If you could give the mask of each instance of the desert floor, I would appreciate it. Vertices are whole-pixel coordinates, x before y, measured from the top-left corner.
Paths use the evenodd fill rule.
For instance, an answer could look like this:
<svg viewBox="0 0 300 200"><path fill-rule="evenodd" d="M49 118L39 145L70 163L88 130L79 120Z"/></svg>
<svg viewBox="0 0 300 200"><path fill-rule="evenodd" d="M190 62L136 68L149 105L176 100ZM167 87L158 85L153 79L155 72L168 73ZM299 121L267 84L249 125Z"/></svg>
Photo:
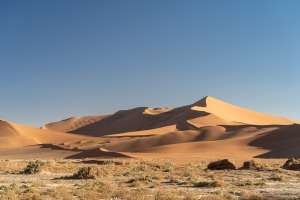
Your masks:
<svg viewBox="0 0 300 200"><path fill-rule="evenodd" d="M37 168L39 171L35 174L23 173L30 160L4 160L0 161L0 199L300 199L300 171L283 170L281 167L285 160L277 159L254 159L263 167L258 170L206 170L209 161L202 159L195 160L188 159L181 160L177 158L161 158L139 159L124 158L120 159L91 160L87 159L70 160L64 159L40 160ZM89 167L93 170L91 179L81 179L77 176L73 176L81 169L88 169ZM233 160L237 167L241 167L243 160Z"/></svg>

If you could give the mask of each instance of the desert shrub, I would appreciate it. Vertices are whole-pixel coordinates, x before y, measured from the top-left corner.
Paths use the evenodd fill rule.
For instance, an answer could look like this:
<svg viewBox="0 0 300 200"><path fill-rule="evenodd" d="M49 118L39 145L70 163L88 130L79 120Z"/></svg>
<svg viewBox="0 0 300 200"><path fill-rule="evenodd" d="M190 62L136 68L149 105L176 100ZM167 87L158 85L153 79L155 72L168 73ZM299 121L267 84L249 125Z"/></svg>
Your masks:
<svg viewBox="0 0 300 200"><path fill-rule="evenodd" d="M100 174L100 170L95 166L90 167L90 166L88 167L83 167L78 170L78 172L74 173L72 177L70 178L81 179L96 179Z"/></svg>
<svg viewBox="0 0 300 200"><path fill-rule="evenodd" d="M216 181L211 181L213 182L207 181L202 181L194 183L194 187L218 187L222 186L222 184Z"/></svg>
<svg viewBox="0 0 300 200"><path fill-rule="evenodd" d="M162 172L172 172L173 168L172 170L172 167L173 166L172 163L169 163L168 162L161 164L153 166L156 168L162 170Z"/></svg>
<svg viewBox="0 0 300 200"><path fill-rule="evenodd" d="M252 160L248 161L246 161L244 162L242 167L239 169L246 169L255 170L262 169L262 168L256 161Z"/></svg>
<svg viewBox="0 0 300 200"><path fill-rule="evenodd" d="M31 174L35 174L40 173L43 171L43 168L45 164L45 162L38 160L34 161L29 162L25 169L24 168L23 173Z"/></svg>
<svg viewBox="0 0 300 200"><path fill-rule="evenodd" d="M153 182L153 180L150 176L146 175L147 176L142 175L140 176L138 176L134 178L129 180L128 183L132 183L140 181L140 182L151 183Z"/></svg>
<svg viewBox="0 0 300 200"><path fill-rule="evenodd" d="M131 167L131 171L134 172L140 172L145 171L149 168L148 167L146 164L142 164L140 163L138 164L132 165Z"/></svg>
<svg viewBox="0 0 300 200"><path fill-rule="evenodd" d="M152 184L154 184L155 183L152 177L151 177L147 175L139 175L133 178L126 182L129 183L130 183L130 187L137 187L137 188L146 186Z"/></svg>
<svg viewBox="0 0 300 200"><path fill-rule="evenodd" d="M285 180L283 176L275 174L271 174L270 178L269 179L269 180L276 181L284 181Z"/></svg>

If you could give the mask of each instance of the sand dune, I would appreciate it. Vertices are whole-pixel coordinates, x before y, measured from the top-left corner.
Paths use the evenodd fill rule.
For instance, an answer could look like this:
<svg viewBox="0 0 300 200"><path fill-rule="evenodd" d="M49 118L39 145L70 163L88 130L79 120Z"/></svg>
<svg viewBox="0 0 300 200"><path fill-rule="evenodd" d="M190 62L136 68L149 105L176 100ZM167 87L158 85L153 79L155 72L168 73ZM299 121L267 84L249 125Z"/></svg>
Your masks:
<svg viewBox="0 0 300 200"><path fill-rule="evenodd" d="M128 141L118 142L110 144L106 144L104 148L110 149L116 151L123 151L121 152L127 151L132 152L142 150L151 147L166 145L171 144L190 142L193 142L201 140L202 141L213 140L217 140L222 137L223 137L225 132L225 127L216 126L214 127L205 127L198 130L181 131L177 131L168 133L161 135L157 135L149 137L136 139Z"/></svg>
<svg viewBox="0 0 300 200"><path fill-rule="evenodd" d="M134 154L161 155L194 155L208 157L219 157L223 156L240 157L250 157L278 158L299 156L300 126L298 121L266 114L234 106L208 96L192 104L176 108L156 108L140 107L132 109L119 111L111 115L104 115L81 117L74 117L64 120L47 124L40 129L4 121L0 121L0 148L22 147L30 145L45 144L53 145L46 148L68 153L67 158L106 157L121 157L134 156ZM66 149L73 149L75 152L70 152Z"/></svg>
<svg viewBox="0 0 300 200"><path fill-rule="evenodd" d="M137 152L163 154L193 154L206 157L212 156L215 157L224 156L246 158L256 157L261 158L279 158L300 157L300 124L294 124L292 125L270 126L237 126L226 128L228 127L205 127L198 130L172 132L167 134L154 136L105 145L105 147L111 150L126 152Z"/></svg>
<svg viewBox="0 0 300 200"><path fill-rule="evenodd" d="M297 121L281 117L274 116L254 111L238 107L224 102L219 100L208 96L193 104L192 108L191 109L199 111L204 111L210 113L212 113L217 116L225 120L234 122L238 122L247 124L260 125L286 125L295 123L299 123Z"/></svg>
<svg viewBox="0 0 300 200"><path fill-rule="evenodd" d="M202 149L201 145L196 145L196 143L202 144L206 144L206 141L214 141L215 143L226 144L226 145L218 147L220 152L224 151L228 148L231 149L230 145L231 146L239 147L242 149L249 146L248 144L262 136L262 134L269 133L275 130L280 129L279 127L270 127L260 126L256 127L240 126L231 126L229 130L226 131L227 127L217 126L212 126L208 127L203 127L197 130L181 131L173 132L144 138L140 138L128 141L117 142L110 144L106 144L105 147L106 148L113 151L132 152L151 152L152 149L157 153L161 149L163 153L197 153L199 146L201 150ZM192 148L189 147L184 149L180 146L185 146L190 144ZM236 141L238 141L241 143L232 144ZM262 147L262 145L257 145L258 147ZM241 141L247 141L242 143ZM179 144L177 146L173 144ZM218 150L212 150L215 152Z"/></svg>
<svg viewBox="0 0 300 200"><path fill-rule="evenodd" d="M70 134L66 133L47 130L38 129L33 127L21 125L10 122L5 121L1 120L3 121L0 121L0 148L17 147L39 144L50 144L55 143L57 144L66 142L79 141L85 139L85 137L83 136L77 136L73 134Z"/></svg>
<svg viewBox="0 0 300 200"><path fill-rule="evenodd" d="M271 150L266 153L261 155L257 155L256 157L271 158L277 158L296 157L300 157L300 126L299 124L296 124L288 126L283 126L278 129L275 130L264 134L260 137L256 139L251 141L249 144L250 146L254 146L269 150Z"/></svg>
<svg viewBox="0 0 300 200"><path fill-rule="evenodd" d="M166 157L173 155L181 156L181 157L185 155L190 156L192 155L201 158L244 158L248 159L268 152L269 151L258 147L255 147L247 145L250 139L243 137L241 138L235 138L226 140L208 141L203 141L183 143L173 144L166 145L153 147L138 151L137 153L146 153L150 155L162 155Z"/></svg>
<svg viewBox="0 0 300 200"><path fill-rule="evenodd" d="M193 104L172 109L168 108L154 109L145 107L141 107L128 110L123 110L115 113L115 114L101 118L93 123L82 123L79 125L78 121L88 121L84 118L76 119L71 118L71 119L57 123L52 123L45 126L45 128L56 130L69 130L69 132L86 135L97 136L102 136L116 134L124 134L130 132L130 133L138 131L143 136L142 131L146 131L154 129L158 129L164 127L176 126L176 129L181 131L195 129L205 126L230 125L242 125L246 124L259 125L288 125L298 122L286 118L269 115L234 106L216 99L208 96ZM175 130L166 130L166 133ZM92 117L86 119L94 119ZM151 134L156 134L152 132Z"/></svg>
<svg viewBox="0 0 300 200"><path fill-rule="evenodd" d="M126 152L141 153L154 157L158 155L163 155L166 157L174 155L179 156L185 156L183 155L191 156L191 155L203 158L248 158L258 157L268 154L268 153L273 150L265 148L261 145L249 145L254 141L262 137L262 134L266 134L277 128L264 128L260 129L259 127L257 131L250 130L250 132L244 131L240 131L241 135L237 137L236 134L234 137L226 136L229 132L223 133L218 133L218 131L213 134L220 136L216 138L218 140L213 140L215 138L211 138L212 140L195 140L192 142L186 142L182 139L180 143L170 144L163 144L155 143L151 145L144 145L148 148L139 148L137 149L134 143L118 143L118 145L107 145L106 148L113 150L115 148ZM145 138L142 142L146 144L150 143L154 139L146 138L151 141L147 141ZM272 158L272 156L268 157L269 156L262 156L260 157L265 158ZM141 142L136 142L136 144L140 144Z"/></svg>
<svg viewBox="0 0 300 200"><path fill-rule="evenodd" d="M98 115L96 116L77 117L72 117L67 119L56 122L53 122L45 125L41 127L41 129L52 130L63 132L71 132L75 130L88 125L104 119L110 115Z"/></svg>

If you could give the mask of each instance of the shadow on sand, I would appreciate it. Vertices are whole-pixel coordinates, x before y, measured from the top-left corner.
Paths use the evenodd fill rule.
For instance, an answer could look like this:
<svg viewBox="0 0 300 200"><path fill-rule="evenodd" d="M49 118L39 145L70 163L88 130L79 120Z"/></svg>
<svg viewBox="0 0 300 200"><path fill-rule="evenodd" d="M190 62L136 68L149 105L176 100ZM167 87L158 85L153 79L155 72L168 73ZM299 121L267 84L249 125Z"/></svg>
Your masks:
<svg viewBox="0 0 300 200"><path fill-rule="evenodd" d="M262 136L255 140L249 143L250 146L260 147L264 149L271 150L267 153L266 153L256 156L256 158L285 158L300 157L300 125L298 124L294 124L292 125L280 126L279 129L265 133Z"/></svg>

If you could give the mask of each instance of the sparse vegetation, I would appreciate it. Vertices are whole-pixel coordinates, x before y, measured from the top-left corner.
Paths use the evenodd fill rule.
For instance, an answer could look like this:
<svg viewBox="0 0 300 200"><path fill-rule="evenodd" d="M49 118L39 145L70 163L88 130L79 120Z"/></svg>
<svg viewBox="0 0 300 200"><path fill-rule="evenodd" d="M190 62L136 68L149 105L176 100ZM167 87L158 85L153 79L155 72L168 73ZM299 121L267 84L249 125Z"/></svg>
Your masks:
<svg viewBox="0 0 300 200"><path fill-rule="evenodd" d="M219 187L223 185L216 181L201 181L196 183L195 182L194 187Z"/></svg>
<svg viewBox="0 0 300 200"><path fill-rule="evenodd" d="M26 167L23 172L29 174L35 174L40 173L44 170L45 162L38 160L34 161L30 161Z"/></svg>
<svg viewBox="0 0 300 200"><path fill-rule="evenodd" d="M83 167L78 170L78 172L74 173L72 177L72 178L77 179L95 179L99 177L100 173L99 169L95 166L89 166L87 167Z"/></svg>
<svg viewBox="0 0 300 200"><path fill-rule="evenodd" d="M276 181L284 181L285 180L283 176L281 175L275 174L271 174L270 178L269 179L269 180Z"/></svg>
<svg viewBox="0 0 300 200"><path fill-rule="evenodd" d="M262 168L258 163L253 160L249 160L251 161L246 161L242 164L244 165L239 169L242 169L255 170L262 169Z"/></svg>
<svg viewBox="0 0 300 200"><path fill-rule="evenodd" d="M206 169L206 163L180 164L155 160L151 161L130 160L119 162L109 160L95 164L85 164L79 160L52 160L50 161L0 161L0 200L8 199L15 200L23 200L32 199L36 200L49 199L62 199L69 200L77 199L81 200L90 199L143 199L147 200L174 199L186 200L205 199L219 200L224 199L240 199L249 200L278 199L296 199L300 188L299 182L300 180L299 172L280 169L280 165L266 170L213 170L211 171ZM48 173L39 173L46 169ZM27 173L13 173L19 171Z"/></svg>

